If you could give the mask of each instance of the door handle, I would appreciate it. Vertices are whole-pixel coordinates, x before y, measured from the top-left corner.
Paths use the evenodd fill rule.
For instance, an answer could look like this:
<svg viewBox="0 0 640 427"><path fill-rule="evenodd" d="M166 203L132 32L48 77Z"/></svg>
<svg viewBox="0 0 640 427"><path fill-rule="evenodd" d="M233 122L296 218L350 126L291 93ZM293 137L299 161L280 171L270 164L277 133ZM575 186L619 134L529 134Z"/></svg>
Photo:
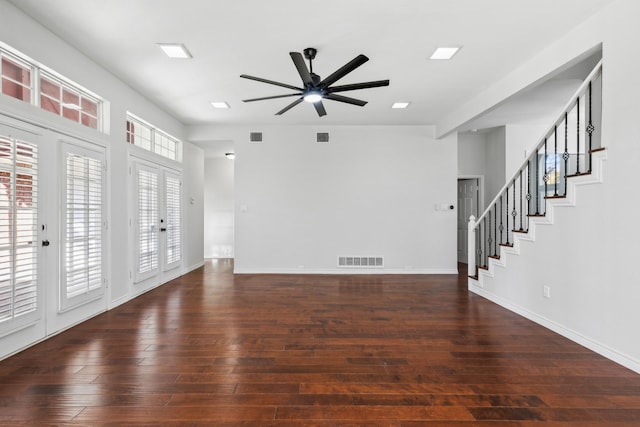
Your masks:
<svg viewBox="0 0 640 427"><path fill-rule="evenodd" d="M163 227L161 228L160 229L161 232L166 232L167 229Z"/></svg>
<svg viewBox="0 0 640 427"><path fill-rule="evenodd" d="M42 242L42 246L45 247L49 246L50 244L49 240L43 240Z"/></svg>

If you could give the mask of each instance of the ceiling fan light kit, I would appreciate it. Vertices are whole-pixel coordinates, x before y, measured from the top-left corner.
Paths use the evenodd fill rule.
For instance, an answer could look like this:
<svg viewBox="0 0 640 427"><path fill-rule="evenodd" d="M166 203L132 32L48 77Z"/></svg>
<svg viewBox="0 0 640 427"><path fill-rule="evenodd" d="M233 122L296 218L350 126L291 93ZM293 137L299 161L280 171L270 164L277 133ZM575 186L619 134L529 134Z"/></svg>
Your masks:
<svg viewBox="0 0 640 427"><path fill-rule="evenodd" d="M314 48L305 48L302 54L298 52L290 52L290 56L302 80L302 87L295 86L275 81L243 74L240 77L285 88L296 91L295 93L242 100L245 102L249 102L297 96L297 99L275 114L280 116L303 101L312 103L316 110L319 117L327 115L322 100L330 100L363 107L368 102L335 93L340 92L386 86L390 85L388 80L382 80L335 86L331 85L336 82L369 60L366 56L361 54L334 72L324 79L313 72L313 61L318 51ZM309 68L304 62L305 57L309 62Z"/></svg>

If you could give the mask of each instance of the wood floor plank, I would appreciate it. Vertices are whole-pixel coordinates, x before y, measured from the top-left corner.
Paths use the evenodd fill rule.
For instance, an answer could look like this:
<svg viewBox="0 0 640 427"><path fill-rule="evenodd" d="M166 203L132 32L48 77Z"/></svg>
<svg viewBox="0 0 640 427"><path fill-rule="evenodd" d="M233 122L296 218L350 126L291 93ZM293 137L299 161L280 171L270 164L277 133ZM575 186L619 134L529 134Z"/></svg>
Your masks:
<svg viewBox="0 0 640 427"><path fill-rule="evenodd" d="M295 427L300 426L380 426L401 427L432 426L500 427L533 426L627 427L640 425L640 376L556 334L467 291L465 269L458 275L231 275L232 263L226 260L208 261L205 266L0 362L0 426L90 425Z"/></svg>

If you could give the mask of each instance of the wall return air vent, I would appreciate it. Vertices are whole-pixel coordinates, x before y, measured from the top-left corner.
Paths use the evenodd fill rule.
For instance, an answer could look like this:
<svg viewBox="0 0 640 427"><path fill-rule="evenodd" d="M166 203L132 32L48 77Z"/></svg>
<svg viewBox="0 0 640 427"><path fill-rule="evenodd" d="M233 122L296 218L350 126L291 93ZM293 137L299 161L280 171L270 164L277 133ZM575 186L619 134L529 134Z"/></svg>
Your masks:
<svg viewBox="0 0 640 427"><path fill-rule="evenodd" d="M316 142L319 143L328 143L329 141L329 133L327 132L317 132L316 137Z"/></svg>
<svg viewBox="0 0 640 427"><path fill-rule="evenodd" d="M263 141L263 137L262 132L250 132L250 142L255 143L262 143Z"/></svg>
<svg viewBox="0 0 640 427"><path fill-rule="evenodd" d="M367 256L338 256L338 267L345 268L380 268L384 267L383 257L379 256L375 257Z"/></svg>

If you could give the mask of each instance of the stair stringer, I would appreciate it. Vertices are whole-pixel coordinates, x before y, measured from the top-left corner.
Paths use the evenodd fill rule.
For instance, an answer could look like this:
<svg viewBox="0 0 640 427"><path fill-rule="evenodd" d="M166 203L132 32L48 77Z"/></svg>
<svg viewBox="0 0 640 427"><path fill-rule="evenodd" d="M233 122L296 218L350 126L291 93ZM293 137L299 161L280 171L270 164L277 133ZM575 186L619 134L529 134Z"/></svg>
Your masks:
<svg viewBox="0 0 640 427"><path fill-rule="evenodd" d="M489 258L487 269L478 269L477 279L469 276L468 283L468 289L473 292L480 291L484 288L484 282L485 278L493 278L495 269L498 268L506 268L509 256L519 256L521 252L520 247L522 242L536 242L536 228L539 226L548 226L554 224L554 212L556 208L575 207L577 198L577 186L598 184L603 182L603 163L607 158L607 154L606 150L599 150L592 153L592 169L591 173L585 173L568 177L567 182L566 198L552 198L546 200L546 214L543 216L529 218L529 228L527 232L523 233L513 233L513 246L499 246L499 258Z"/></svg>

